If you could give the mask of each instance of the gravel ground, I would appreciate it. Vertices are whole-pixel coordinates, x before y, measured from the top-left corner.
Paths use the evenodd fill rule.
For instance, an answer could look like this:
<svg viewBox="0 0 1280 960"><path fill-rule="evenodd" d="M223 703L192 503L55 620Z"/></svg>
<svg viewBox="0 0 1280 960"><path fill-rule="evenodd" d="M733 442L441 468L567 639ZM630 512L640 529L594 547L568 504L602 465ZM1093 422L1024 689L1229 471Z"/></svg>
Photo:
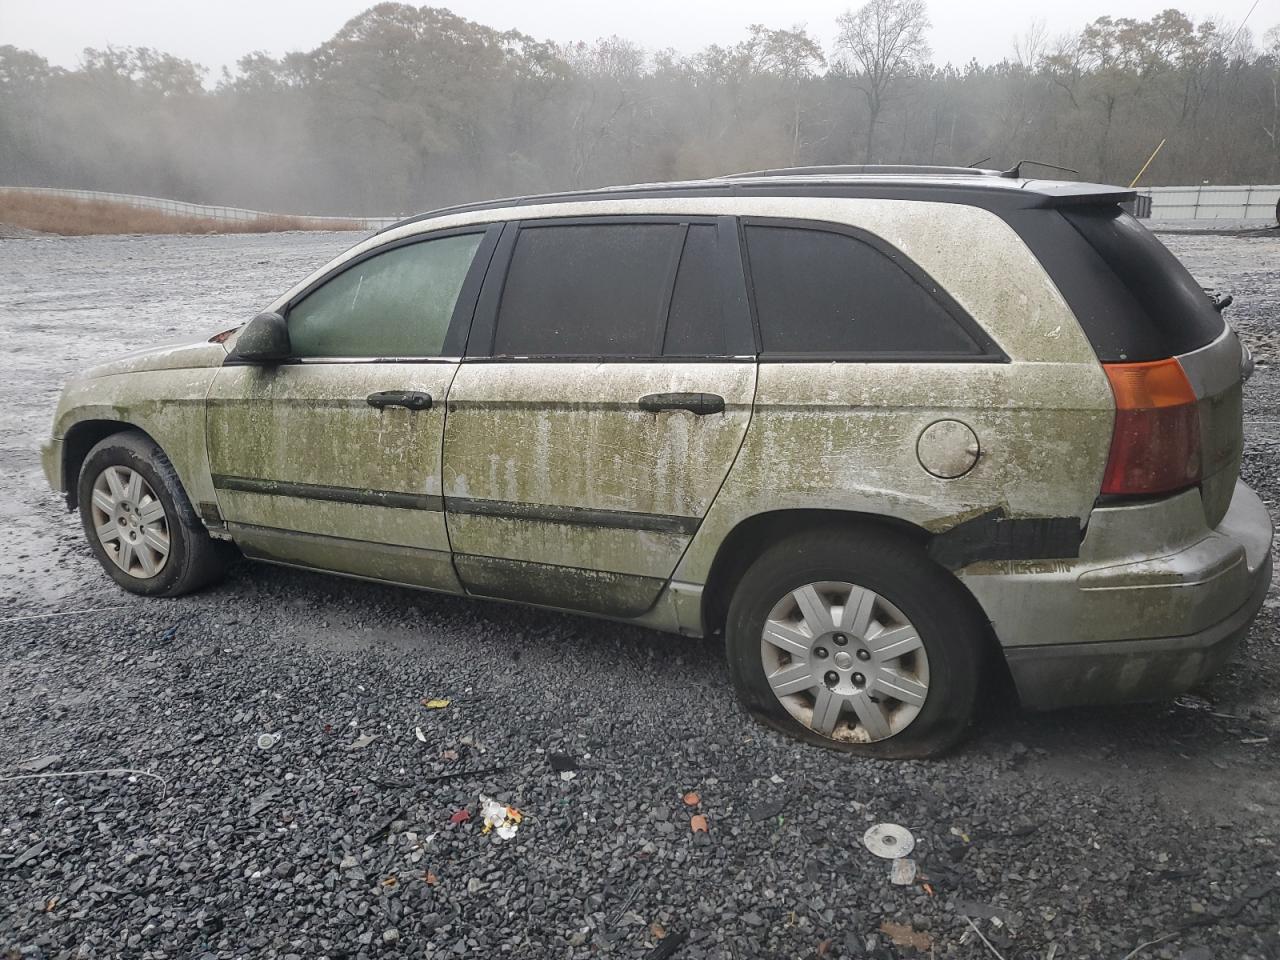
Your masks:
<svg viewBox="0 0 1280 960"><path fill-rule="evenodd" d="M187 331L241 321L303 272L351 242L350 235L273 235L0 240L0 325L6 344L0 383L0 517L9 547L0 560L0 777L127 767L147 773L0 780L0 951L23 957L385 957L642 957L664 941L677 959L778 957L1227 958L1280 958L1280 670L1274 597L1231 666L1196 697L1165 704L1033 715L993 702L969 743L944 761L877 763L798 746L750 722L736 705L718 646L597 621L243 564L219 587L180 601L145 601L119 592L92 562L76 523L43 488L36 451L63 380L91 360ZM1263 362L1247 393L1250 448L1243 471L1271 505L1280 497L1276 303L1280 296L1280 238L1179 235L1165 238L1205 283L1236 294L1230 313ZM883 820L911 828L923 882L899 887L860 843L867 826ZM510 840L481 833L480 795L517 807L524 819ZM556 753L581 766L566 780ZM710 830L690 830L699 813Z"/></svg>

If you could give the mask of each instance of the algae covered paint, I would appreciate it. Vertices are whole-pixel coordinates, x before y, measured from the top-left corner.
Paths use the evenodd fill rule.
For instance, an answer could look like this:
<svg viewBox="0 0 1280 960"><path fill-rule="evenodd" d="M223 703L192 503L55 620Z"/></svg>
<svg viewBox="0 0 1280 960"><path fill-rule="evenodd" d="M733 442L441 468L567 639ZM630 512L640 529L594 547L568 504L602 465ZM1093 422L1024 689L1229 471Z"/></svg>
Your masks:
<svg viewBox="0 0 1280 960"><path fill-rule="evenodd" d="M1189 362L1210 442L1205 486L1158 502L1120 506L1097 504L1115 416L1114 399L1094 350L1060 291L1013 227L990 209L958 202L815 196L671 196L619 199L596 199L467 210L407 223L364 241L296 285L269 308L286 314L291 298L351 260L385 245L459 226L567 217L636 215L800 219L867 230L914 263L981 326L1004 354L1002 363L771 361L766 355L679 363L643 357L599 361L463 356L394 362L373 358L223 366L224 346L203 342L140 354L104 365L66 388L45 462L52 482L61 483L63 437L80 422L115 422L145 430L169 455L192 502L251 556L356 576L606 615L691 634L707 631L708 586L735 532L765 515L864 516L908 525L929 539L993 511L1013 521L1050 519L1080 528L1079 550L1046 559L979 561L956 571L1007 649L1057 646L1216 629L1249 602L1267 559L1270 527L1247 488L1238 487L1239 378L1227 355L1239 349L1232 334ZM640 398L665 393L716 395L722 411L645 410ZM411 391L432 397L423 409L371 407L366 398L382 391ZM944 438L932 467L921 438Z"/></svg>
<svg viewBox="0 0 1280 960"><path fill-rule="evenodd" d="M450 393L444 448L444 484L451 546L457 555L486 558L483 593L527 599L537 594L523 579L534 577L547 584L550 597L577 579L594 584L597 573L610 574L612 583L632 583L624 609L635 615L653 604L731 469L750 420L757 366L751 361L691 363L597 362L550 363L514 360L507 362L463 363ZM712 392L725 399L722 413L700 416L681 410L648 412L637 405L643 395L689 392ZM534 509L477 511L477 504L529 505ZM510 589L492 572L506 568ZM529 570L527 563L553 566L552 571Z"/></svg>
<svg viewBox="0 0 1280 960"><path fill-rule="evenodd" d="M221 515L246 551L267 559L281 559L279 541L293 539L288 561L332 569L334 556L342 557L342 572L457 591L440 499L444 400L457 367L455 362L339 363L228 366L218 372L207 399L209 465ZM393 390L422 392L441 401L421 410L370 406L367 396ZM386 551L357 552L368 565L339 550L333 541L403 548L393 576L387 577ZM309 536L290 538L290 531Z"/></svg>
<svg viewBox="0 0 1280 960"><path fill-rule="evenodd" d="M193 505L214 500L205 441L205 401L210 386L227 354L224 347L204 339L143 350L96 366L67 384L55 412L51 441L42 460L49 482L58 492L75 485L76 477L66 477L62 457L65 440L80 427L113 424L136 427L151 436L169 456Z"/></svg>
<svg viewBox="0 0 1280 960"><path fill-rule="evenodd" d="M656 602L673 577L687 594L706 581L721 545L734 527L761 513L792 509L845 511L891 517L936 533L995 506L1014 516L1088 516L1106 455L1113 406L1096 359L1061 296L1012 228L990 211L957 204L879 199L690 197L520 206L450 215L401 227L360 243L271 305L276 309L335 266L386 243L456 226L509 220L634 213L808 218L868 230L909 256L978 321L1012 361L1006 364L812 363L570 363L441 361L433 363L316 363L169 372L175 384L192 377L190 403L206 394L207 446L202 424L160 427L193 500L214 501L234 537L252 554L334 569L327 537L406 550L405 569L391 580L461 590L455 569L472 568L477 592L536 600L542 582L545 602L578 607L576 579L626 598L582 605L633 617L656 604L651 622L700 633L695 603ZM959 419L976 433L981 453L973 468L957 479L940 479L920 465L915 448L919 434L941 418ZM701 418L682 411L647 413L635 405L643 394L686 391L723 395L725 412ZM364 397L389 389L423 390L436 400L429 411L373 410ZM346 555L341 572L384 577L382 553L366 568ZM193 363L221 362L223 348L208 344L189 353ZM375 502L386 491L424 498L412 507ZM368 492L367 503L335 500L327 488ZM535 505L542 513L475 509L475 504ZM610 513L656 517L651 529L626 517L611 523ZM163 359L124 361L181 366L182 352ZM118 417L146 428L132 405ZM168 384L151 382L152 397L166 396Z"/></svg>

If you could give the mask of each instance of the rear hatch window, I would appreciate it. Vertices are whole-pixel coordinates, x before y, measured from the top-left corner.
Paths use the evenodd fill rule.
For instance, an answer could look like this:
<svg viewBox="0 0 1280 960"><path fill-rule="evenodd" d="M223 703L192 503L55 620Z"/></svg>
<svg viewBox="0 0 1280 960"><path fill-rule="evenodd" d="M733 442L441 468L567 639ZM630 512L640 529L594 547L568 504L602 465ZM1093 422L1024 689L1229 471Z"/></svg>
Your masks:
<svg viewBox="0 0 1280 960"><path fill-rule="evenodd" d="M1061 215L1087 243L1089 251L1079 250L1079 256L1041 256L1073 307L1102 362L1141 362L1184 354L1203 347L1222 334L1224 322L1207 294L1163 243L1117 205L1063 209Z"/></svg>

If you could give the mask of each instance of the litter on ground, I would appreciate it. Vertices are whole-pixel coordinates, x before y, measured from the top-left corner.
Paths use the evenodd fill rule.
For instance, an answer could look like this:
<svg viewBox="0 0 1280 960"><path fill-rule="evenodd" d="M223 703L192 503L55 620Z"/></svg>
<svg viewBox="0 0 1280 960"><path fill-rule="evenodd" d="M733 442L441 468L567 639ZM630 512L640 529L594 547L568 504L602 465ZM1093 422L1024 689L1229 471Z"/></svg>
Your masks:
<svg viewBox="0 0 1280 960"><path fill-rule="evenodd" d="M898 859L910 854L915 844L914 838L910 831L899 825L891 823L878 823L869 828L864 835L863 841L868 850L877 856L889 859Z"/></svg>
<svg viewBox="0 0 1280 960"><path fill-rule="evenodd" d="M505 840L513 838L523 817L519 810L482 795L480 799L481 807L480 811L484 826L482 830L484 834L495 832L499 839Z"/></svg>

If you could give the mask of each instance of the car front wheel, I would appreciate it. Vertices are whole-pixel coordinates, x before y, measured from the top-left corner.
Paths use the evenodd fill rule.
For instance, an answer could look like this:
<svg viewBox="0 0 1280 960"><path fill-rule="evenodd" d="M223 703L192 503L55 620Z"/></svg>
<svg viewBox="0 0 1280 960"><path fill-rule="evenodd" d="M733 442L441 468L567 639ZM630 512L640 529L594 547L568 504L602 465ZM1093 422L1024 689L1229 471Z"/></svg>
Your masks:
<svg viewBox="0 0 1280 960"><path fill-rule="evenodd" d="M134 430L108 436L92 448L84 460L78 481L77 494L82 523L91 549L105 570L121 587L143 596L177 596L196 590L218 578L225 568L226 548L212 540L196 515L167 456L150 438Z"/></svg>
<svg viewBox="0 0 1280 960"><path fill-rule="evenodd" d="M887 530L870 527L796 534L767 548L741 579L730 606L726 634L730 671L741 700L754 715L773 727L810 742L865 755L891 758L932 756L941 753L962 738L973 714L986 627L973 601L950 573L932 562L918 545Z"/></svg>

